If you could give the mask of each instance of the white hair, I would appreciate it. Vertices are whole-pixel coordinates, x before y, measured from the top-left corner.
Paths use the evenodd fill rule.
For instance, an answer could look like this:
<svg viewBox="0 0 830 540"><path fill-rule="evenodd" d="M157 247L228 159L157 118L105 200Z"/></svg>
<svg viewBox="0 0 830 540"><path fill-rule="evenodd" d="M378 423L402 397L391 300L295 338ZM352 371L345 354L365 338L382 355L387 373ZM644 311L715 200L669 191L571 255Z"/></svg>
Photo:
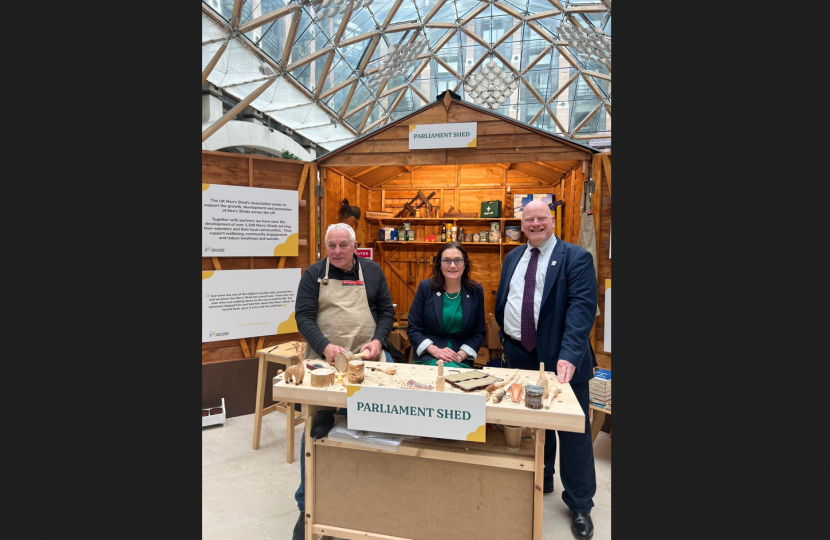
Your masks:
<svg viewBox="0 0 830 540"><path fill-rule="evenodd" d="M337 223L328 226L325 237L325 241L328 242L329 235L332 230L343 230L348 231L351 243L356 241L355 232L351 226L345 223Z"/></svg>

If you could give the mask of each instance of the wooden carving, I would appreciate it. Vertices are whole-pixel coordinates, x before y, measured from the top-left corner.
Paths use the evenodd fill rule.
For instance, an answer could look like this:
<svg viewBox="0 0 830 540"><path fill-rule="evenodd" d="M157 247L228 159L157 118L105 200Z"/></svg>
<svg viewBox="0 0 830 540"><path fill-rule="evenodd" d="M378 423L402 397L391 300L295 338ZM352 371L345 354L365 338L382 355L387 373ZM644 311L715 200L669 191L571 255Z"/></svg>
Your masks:
<svg viewBox="0 0 830 540"><path fill-rule="evenodd" d="M348 379L350 383L355 384L362 383L364 379L364 362L361 360L353 360L348 363Z"/></svg>
<svg viewBox="0 0 830 540"><path fill-rule="evenodd" d="M549 392L549 386L548 379L545 373L544 364L540 362L540 373L538 378L536 384L544 389L543 399L547 399Z"/></svg>
<svg viewBox="0 0 830 540"><path fill-rule="evenodd" d="M303 381L305 373L305 368L304 364L301 360L300 362L286 369L284 378L287 385L292 381L297 385L301 384Z"/></svg>
<svg viewBox="0 0 830 540"><path fill-rule="evenodd" d="M324 388L333 384L334 380L335 372L333 368L323 368L314 370L310 374L310 380L311 386L318 388Z"/></svg>

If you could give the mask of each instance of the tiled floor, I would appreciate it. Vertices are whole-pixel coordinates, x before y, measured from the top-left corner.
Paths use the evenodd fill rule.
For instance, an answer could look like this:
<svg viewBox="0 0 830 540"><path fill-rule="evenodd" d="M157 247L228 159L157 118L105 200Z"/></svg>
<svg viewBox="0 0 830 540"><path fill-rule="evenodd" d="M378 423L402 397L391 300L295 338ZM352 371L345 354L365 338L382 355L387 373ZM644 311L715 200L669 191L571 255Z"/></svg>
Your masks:
<svg viewBox="0 0 830 540"><path fill-rule="evenodd" d="M285 447L286 443L285 416L276 412L264 417L260 447L257 451L251 450L254 414L229 419L225 425L202 428L202 540L290 540L299 513L293 495L299 484L300 472L299 453L303 425L295 427L295 463L286 463ZM597 480L597 492L593 500L595 505L591 513L595 528L594 540L608 540L611 536L611 440L608 434L601 432L594 445ZM576 539L570 529L570 513L561 498L562 488L559 476L554 475L555 492L544 496L543 539Z"/></svg>

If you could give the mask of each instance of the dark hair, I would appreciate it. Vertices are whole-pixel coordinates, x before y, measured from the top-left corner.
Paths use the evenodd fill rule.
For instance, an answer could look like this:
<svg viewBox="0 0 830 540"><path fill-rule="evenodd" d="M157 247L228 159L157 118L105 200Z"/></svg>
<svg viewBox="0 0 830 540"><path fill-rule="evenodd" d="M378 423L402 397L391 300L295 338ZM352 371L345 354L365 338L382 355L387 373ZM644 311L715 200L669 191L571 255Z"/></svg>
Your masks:
<svg viewBox="0 0 830 540"><path fill-rule="evenodd" d="M465 263L464 270L462 274L461 281L462 287L473 290L479 283L470 278L471 268L471 262L465 249L459 242L451 241L443 245L439 250L436 257L434 259L433 274L430 280L431 289L437 291L445 291L445 279L441 267L441 260L443 252L452 248L457 249L462 252Z"/></svg>

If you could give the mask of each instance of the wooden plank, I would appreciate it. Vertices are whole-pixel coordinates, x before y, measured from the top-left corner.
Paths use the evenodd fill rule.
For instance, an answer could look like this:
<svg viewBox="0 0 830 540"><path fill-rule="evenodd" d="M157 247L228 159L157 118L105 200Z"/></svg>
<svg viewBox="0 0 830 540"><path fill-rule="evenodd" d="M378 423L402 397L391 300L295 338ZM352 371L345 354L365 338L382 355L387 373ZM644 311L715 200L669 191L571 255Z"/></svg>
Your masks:
<svg viewBox="0 0 830 540"><path fill-rule="evenodd" d="M323 165L340 166L338 165L355 166L394 165L442 165L447 163L447 157L446 150L421 150L413 153L406 152L392 153L364 154L338 154L325 161Z"/></svg>
<svg viewBox="0 0 830 540"><path fill-rule="evenodd" d="M326 525L314 525L314 534L321 535L325 535L325 538L341 538L347 540L361 540L365 539L382 540L410 540L402 537L385 535L363 531L359 531Z"/></svg>
<svg viewBox="0 0 830 540"><path fill-rule="evenodd" d="M245 339L239 339L239 342L243 352L245 358L249 358L251 357L249 348L247 343Z"/></svg>
<svg viewBox="0 0 830 540"><path fill-rule="evenodd" d="M315 470L315 458L314 439L312 439L310 433L317 421L317 412L321 407L303 403L301 407L303 417L306 425L305 432L305 484L306 488L305 497L305 540L315 540L313 529L313 525L315 513Z"/></svg>
<svg viewBox="0 0 830 540"><path fill-rule="evenodd" d="M255 413L252 450L258 450L260 444L261 428L263 412L263 406L265 393L268 386L266 378L267 368L267 362L264 355L259 355L259 359Z"/></svg>
<svg viewBox="0 0 830 540"><path fill-rule="evenodd" d="M508 161L512 162L531 161L556 161L579 160L586 156L585 152L551 152L544 148L525 148L518 151L496 150L486 153L477 153L472 149L447 149L446 164L474 164L491 163Z"/></svg>
<svg viewBox="0 0 830 540"><path fill-rule="evenodd" d="M533 521L533 540L542 540L543 506L544 458L545 430L537 428L534 430L535 440L535 462L536 466L534 472Z"/></svg>
<svg viewBox="0 0 830 540"><path fill-rule="evenodd" d="M303 195L305 185L309 169L310 169L310 163L305 163L305 164L301 173L298 188L298 199L303 199L302 195Z"/></svg>
<svg viewBox="0 0 830 540"><path fill-rule="evenodd" d="M310 189L309 196L310 209L309 212L309 232L310 236L309 255L309 265L313 264L316 260L317 246L318 241L317 234L317 225L318 221L317 210L317 197L314 193L314 189ZM317 173L317 165L312 163L312 186L314 186L314 179L316 179Z"/></svg>
<svg viewBox="0 0 830 540"><path fill-rule="evenodd" d="M362 451L377 452L420 458L471 464L525 471L533 471L535 466L533 457L519 454L496 454L492 452L469 447L454 447L450 445L444 445L440 447L432 448L428 445L406 443L399 446L397 452L378 450L336 441L332 441L326 438L315 441L315 444Z"/></svg>
<svg viewBox="0 0 830 540"><path fill-rule="evenodd" d="M609 197L611 194L611 167L610 156L605 154L601 154L605 179L608 185Z"/></svg>

